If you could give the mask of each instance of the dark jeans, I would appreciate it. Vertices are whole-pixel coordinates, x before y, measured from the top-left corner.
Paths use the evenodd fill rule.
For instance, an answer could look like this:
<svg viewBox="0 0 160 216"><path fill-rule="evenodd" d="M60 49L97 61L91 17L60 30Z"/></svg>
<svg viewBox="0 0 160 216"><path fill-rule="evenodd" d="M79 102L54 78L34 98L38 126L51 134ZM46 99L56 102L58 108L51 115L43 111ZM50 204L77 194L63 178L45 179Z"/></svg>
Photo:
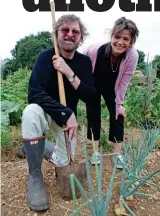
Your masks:
<svg viewBox="0 0 160 216"><path fill-rule="evenodd" d="M105 91L102 95L104 99L109 112L110 120L109 139L109 141L114 142L123 142L124 130L124 117L121 115L119 115L117 120L115 119L116 111L115 96L114 94L110 94L106 92ZM92 134L93 133L94 140L100 140L101 120L101 94L97 92L94 102L86 107L87 109L88 131L87 129L87 138L91 140L92 138ZM91 129L92 131L92 133L91 134Z"/></svg>

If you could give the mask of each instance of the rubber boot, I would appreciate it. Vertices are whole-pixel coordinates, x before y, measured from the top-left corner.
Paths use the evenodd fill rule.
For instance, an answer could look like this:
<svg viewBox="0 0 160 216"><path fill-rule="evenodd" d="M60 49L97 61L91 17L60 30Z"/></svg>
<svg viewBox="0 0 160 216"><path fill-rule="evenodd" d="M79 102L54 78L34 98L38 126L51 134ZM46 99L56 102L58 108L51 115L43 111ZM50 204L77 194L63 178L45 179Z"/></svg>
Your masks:
<svg viewBox="0 0 160 216"><path fill-rule="evenodd" d="M43 178L41 170L42 161L43 159L45 142L45 138L43 138L36 141L24 141L24 147L28 164L29 168L29 173L28 188L28 192L27 196L28 200L28 206L33 210L37 211L41 211L45 210L49 208L49 203L47 197L47 196L43 182Z"/></svg>
<svg viewBox="0 0 160 216"><path fill-rule="evenodd" d="M44 158L48 161L49 161L53 152L55 147L55 143L50 142L49 140L45 140L44 156ZM20 159L24 158L23 159L26 157L24 148L24 144L21 145L23 146L21 146L16 154L16 156Z"/></svg>
<svg viewBox="0 0 160 216"><path fill-rule="evenodd" d="M44 158L48 161L50 161L53 151L54 153L55 143L53 143L47 140L45 140L44 156Z"/></svg>

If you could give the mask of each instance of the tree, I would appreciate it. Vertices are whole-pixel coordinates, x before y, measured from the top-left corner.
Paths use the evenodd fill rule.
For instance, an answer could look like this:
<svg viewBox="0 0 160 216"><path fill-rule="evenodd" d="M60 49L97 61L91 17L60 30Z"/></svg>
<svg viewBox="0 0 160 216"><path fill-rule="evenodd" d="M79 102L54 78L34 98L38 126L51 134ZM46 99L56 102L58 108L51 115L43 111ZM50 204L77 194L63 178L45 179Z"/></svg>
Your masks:
<svg viewBox="0 0 160 216"><path fill-rule="evenodd" d="M137 51L139 55L138 63L137 66L137 70L142 70L142 72L145 68L145 55L143 51L137 50Z"/></svg>
<svg viewBox="0 0 160 216"><path fill-rule="evenodd" d="M160 55L156 55L153 60L152 63L155 68L156 66L157 72L157 78L160 78Z"/></svg>
<svg viewBox="0 0 160 216"><path fill-rule="evenodd" d="M45 49L51 47L45 40L41 39L34 38L30 38L30 39L25 41L19 45L18 50L16 57L17 63L18 68L22 67L23 68L27 67L28 69L32 69L34 63L37 56L40 51Z"/></svg>
<svg viewBox="0 0 160 216"><path fill-rule="evenodd" d="M2 70L3 78L5 78L10 73L12 73L16 71L20 68L25 68L32 69L34 63L38 53L43 50L47 48L53 47L52 41L51 38L51 34L47 31L42 31L44 32L40 32L36 35L34 35L32 34L23 38L18 41L17 42L14 49L11 51L12 55L12 57L11 59L7 59L6 58L5 63L3 66L3 72Z"/></svg>
<svg viewBox="0 0 160 216"><path fill-rule="evenodd" d="M3 71L1 73L1 77L2 79L6 79L7 76L10 75L15 71L16 71L17 67L17 65L16 67L17 63L15 59L8 59L8 58L4 60L1 71Z"/></svg>

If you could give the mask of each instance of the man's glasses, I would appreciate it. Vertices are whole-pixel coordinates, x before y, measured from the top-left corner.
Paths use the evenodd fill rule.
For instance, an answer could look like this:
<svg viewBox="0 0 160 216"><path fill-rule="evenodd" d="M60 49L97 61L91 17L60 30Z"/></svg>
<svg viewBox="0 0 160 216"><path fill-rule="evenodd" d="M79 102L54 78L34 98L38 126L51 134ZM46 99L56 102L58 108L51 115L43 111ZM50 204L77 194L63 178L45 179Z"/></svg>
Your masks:
<svg viewBox="0 0 160 216"><path fill-rule="evenodd" d="M64 37L67 36L70 31L70 29L68 28L63 28L60 30ZM75 38L79 36L80 35L80 31L78 30L73 29L72 32L72 34Z"/></svg>

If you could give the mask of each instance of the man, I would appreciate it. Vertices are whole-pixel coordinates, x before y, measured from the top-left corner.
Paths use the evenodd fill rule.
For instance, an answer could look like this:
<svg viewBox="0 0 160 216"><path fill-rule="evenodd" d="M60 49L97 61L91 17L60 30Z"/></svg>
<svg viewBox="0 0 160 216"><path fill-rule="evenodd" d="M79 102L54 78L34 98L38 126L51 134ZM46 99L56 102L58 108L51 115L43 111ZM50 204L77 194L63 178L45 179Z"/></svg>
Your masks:
<svg viewBox="0 0 160 216"><path fill-rule="evenodd" d="M88 104L93 98L93 93L94 91L92 79L92 68L90 58L77 52L76 50L88 34L86 29L79 18L74 15L63 15L57 22L54 29L57 37L57 40L60 51L60 57L56 56L53 48L42 51L36 60L30 79L28 97L29 104L23 112L22 123L22 131L24 142L24 147L29 169L28 194L28 204L31 209L38 211L48 209L49 205L45 189L43 182L43 178L41 170L42 159L43 159L45 148L45 133L49 126L55 132L56 144L51 160L56 166L64 166L68 164L68 159L65 144L64 134L63 130L68 131L73 157L75 152L76 138L75 138L77 130L76 110L79 98ZM58 88L57 71L59 71L63 76L66 98L67 107L63 105L59 102L59 95ZM65 129L62 127L65 125Z"/></svg>

